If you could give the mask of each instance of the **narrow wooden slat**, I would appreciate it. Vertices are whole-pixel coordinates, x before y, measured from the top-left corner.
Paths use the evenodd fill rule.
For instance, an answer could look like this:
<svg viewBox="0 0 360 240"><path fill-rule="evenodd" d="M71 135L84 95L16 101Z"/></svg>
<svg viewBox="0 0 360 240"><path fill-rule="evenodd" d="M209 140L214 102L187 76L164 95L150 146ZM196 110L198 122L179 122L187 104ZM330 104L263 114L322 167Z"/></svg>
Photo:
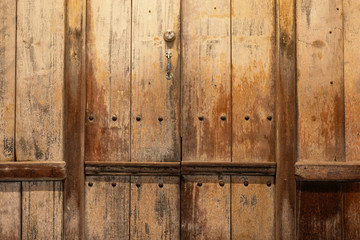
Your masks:
<svg viewBox="0 0 360 240"><path fill-rule="evenodd" d="M184 176L181 185L181 239L187 240L216 239L230 239L230 177L228 176L221 177L215 176Z"/></svg>
<svg viewBox="0 0 360 240"><path fill-rule="evenodd" d="M37 181L33 182L22 182L22 239L63 239L63 186L62 182L56 181Z"/></svg>
<svg viewBox="0 0 360 240"><path fill-rule="evenodd" d="M345 240L360 239L360 203L359 205L360 199L360 183L358 182L356 183L344 183L343 186L343 213L344 220L343 221L343 239Z"/></svg>
<svg viewBox="0 0 360 240"><path fill-rule="evenodd" d="M109 159L112 161L129 161L130 157L130 64L131 18L131 0L115 0L92 0L87 2L87 84L87 110L85 152L85 157L86 161L102 161Z"/></svg>
<svg viewBox="0 0 360 240"><path fill-rule="evenodd" d="M85 239L91 240L92 239L129 239L129 197L130 177L87 177L85 187L86 191L85 204Z"/></svg>
<svg viewBox="0 0 360 240"><path fill-rule="evenodd" d="M15 70L16 28L16 1L12 0L1 0L0 3L0 73L0 161L14 161L14 135L15 127L14 129L15 117Z"/></svg>
<svg viewBox="0 0 360 240"><path fill-rule="evenodd" d="M275 100L276 60L275 55L276 49L275 26L275 0L266 1L258 0L232 0L232 30L231 28L232 36L232 151L233 161L252 162L259 162L264 161L275 162L275 125L274 121L275 111Z"/></svg>
<svg viewBox="0 0 360 240"><path fill-rule="evenodd" d="M297 239L300 240L306 239L329 240L336 240L341 239L341 203L341 187L340 183L324 183L303 182L299 183L297 203Z"/></svg>
<svg viewBox="0 0 360 240"><path fill-rule="evenodd" d="M231 232L232 239L251 239L255 240L257 239L270 240L275 239L275 221L274 217L275 209L275 194L274 177L257 177L233 176L231 179L231 210L232 234Z"/></svg>
<svg viewBox="0 0 360 240"><path fill-rule="evenodd" d="M297 163L295 166L295 176L297 180L314 181L351 181L360 180L360 164L352 163L341 163L343 164L335 163L331 164L327 163L323 163L307 164Z"/></svg>
<svg viewBox="0 0 360 240"><path fill-rule="evenodd" d="M170 239L179 239L180 233L180 208L180 188L179 177L131 177L131 208L130 231L130 239L157 239L161 240Z"/></svg>
<svg viewBox="0 0 360 240"><path fill-rule="evenodd" d="M334 0L314 1L302 0L296 3L297 8L296 12L297 20L297 72L298 79L297 83L298 103L298 161L345 161L344 156L344 96L343 61L343 30L342 11L338 10L342 8L342 0Z"/></svg>
<svg viewBox="0 0 360 240"><path fill-rule="evenodd" d="M340 6L339 12L344 14L344 74L345 96L345 123L346 157L346 161L360 161L360 87L360 69L358 68L358 64L360 57L359 51L354 51L360 48L360 2L351 0L343 0L343 10Z"/></svg>
<svg viewBox="0 0 360 240"><path fill-rule="evenodd" d="M180 71L179 51L180 41L180 0L139 0L133 1L132 12L132 57L131 132L131 162L169 162L180 161ZM170 50L172 54L170 61L173 77L169 80L166 79L167 66L166 50ZM163 40L163 33L169 29L174 30L176 37L174 42L168 43Z"/></svg>
<svg viewBox="0 0 360 240"><path fill-rule="evenodd" d="M84 42L85 34L85 10L86 0L66 0L66 22L65 27L66 31L65 66L65 116L64 135L65 139L64 148L64 154L67 168L66 169L67 177L64 183L64 239L84 239L84 136L85 128L84 124L85 114L85 92L86 88L84 76L85 71L85 46Z"/></svg>
<svg viewBox="0 0 360 240"><path fill-rule="evenodd" d="M64 19L65 21L64 1L53 1L41 0L37 1L29 0L18 0L17 13L17 58L16 109L16 156L18 160L59 161L63 161L63 124L64 78Z"/></svg>
<svg viewBox="0 0 360 240"><path fill-rule="evenodd" d="M190 0L182 1L182 37L182 141L182 161L204 161L231 162L231 68L230 17L230 1L214 0L202 0L196 1Z"/></svg>
<svg viewBox="0 0 360 240"><path fill-rule="evenodd" d="M4 163L0 163L0 181L9 181L32 180L61 180L65 179L66 175L65 168L65 163L63 162L58 163L52 162L51 163L47 162L14 162L8 163L2 162Z"/></svg>
<svg viewBox="0 0 360 240"><path fill-rule="evenodd" d="M21 239L21 183L19 182L5 183L7 182L0 182L0 235L1 239L16 240Z"/></svg>

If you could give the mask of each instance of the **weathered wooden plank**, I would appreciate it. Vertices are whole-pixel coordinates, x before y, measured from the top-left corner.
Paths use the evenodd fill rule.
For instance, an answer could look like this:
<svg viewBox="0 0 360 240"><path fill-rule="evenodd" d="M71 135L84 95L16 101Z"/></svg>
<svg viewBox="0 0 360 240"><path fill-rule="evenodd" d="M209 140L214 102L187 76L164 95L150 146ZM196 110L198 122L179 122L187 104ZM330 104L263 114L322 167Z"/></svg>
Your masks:
<svg viewBox="0 0 360 240"><path fill-rule="evenodd" d="M181 239L188 240L197 239L230 239L230 176L185 176L182 177L181 190Z"/></svg>
<svg viewBox="0 0 360 240"><path fill-rule="evenodd" d="M0 165L0 181L9 181L32 180L64 180L66 176L65 167L65 163L63 162L56 163L56 162L9 162L2 162Z"/></svg>
<svg viewBox="0 0 360 240"><path fill-rule="evenodd" d="M15 119L15 68L16 36L16 1L10 0L0 0L0 74L0 161L10 161L14 160L14 139L15 125L14 127Z"/></svg>
<svg viewBox="0 0 360 240"><path fill-rule="evenodd" d="M56 181L36 181L32 182L22 182L22 239L63 239L63 186L62 182Z"/></svg>
<svg viewBox="0 0 360 240"><path fill-rule="evenodd" d="M16 240L21 239L21 188L20 182L11 182L13 183L5 182L0 182L0 235L1 239Z"/></svg>
<svg viewBox="0 0 360 240"><path fill-rule="evenodd" d="M131 0L92 0L87 2L87 94L87 117L86 124L85 157L86 161L130 161L130 55L131 51L130 47L131 35Z"/></svg>
<svg viewBox="0 0 360 240"><path fill-rule="evenodd" d="M63 116L64 84L64 1L53 1L41 0L37 1L27 0L19 0L17 10L17 62L16 105L16 154L17 160L25 161L30 160L36 160L63 161Z"/></svg>
<svg viewBox="0 0 360 240"><path fill-rule="evenodd" d="M85 18L85 10L86 0L66 0L66 22L65 27L66 31L65 60L65 92L64 109L65 115L64 136L65 140L64 145L64 153L66 164L66 178L64 184L64 239L84 239L84 157L85 107L86 98L85 69Z"/></svg>
<svg viewBox="0 0 360 240"><path fill-rule="evenodd" d="M343 218L344 216L343 223L343 239L345 240L360 239L360 201L360 183L359 182L355 183L344 183L342 188L343 192Z"/></svg>
<svg viewBox="0 0 360 240"><path fill-rule="evenodd" d="M337 239L335 240L341 239L341 221L342 216L341 185L340 183L312 182L300 182L299 184L297 202L297 239L301 240L305 239L328 240Z"/></svg>
<svg viewBox="0 0 360 240"><path fill-rule="evenodd" d="M275 31L276 27L275 14L275 0L266 1L258 0L232 0L231 10L232 28L231 30L232 34L232 159L233 162L265 162L263 161L275 162L275 124L273 120L275 113L275 85L277 60L275 56L276 50L276 44Z"/></svg>
<svg viewBox="0 0 360 240"><path fill-rule="evenodd" d="M182 137L183 141L182 156L182 161L204 161L231 162L231 72L230 11L230 1L214 0L208 1L202 0L196 1L190 0L186 0L182 2L182 75Z"/></svg>
<svg viewBox="0 0 360 240"><path fill-rule="evenodd" d="M132 12L132 89L131 100L132 104L131 109L131 161L136 162L141 162L180 161L180 66L179 56L180 38L180 0L139 0L133 1ZM171 72L174 76L169 80L166 79L167 66L166 50L170 50L173 56L170 58ZM163 34L168 28L175 32L175 41L168 43L164 41Z"/></svg>
<svg viewBox="0 0 360 240"><path fill-rule="evenodd" d="M360 48L360 2L352 0L343 0L343 9L339 6L339 12L343 13L344 19L344 70L345 104L345 121L346 161L360 161L360 85L360 69L358 68L358 64L360 57L359 51L354 51Z"/></svg>
<svg viewBox="0 0 360 240"><path fill-rule="evenodd" d="M130 239L159 239L163 240L168 239L179 239L180 235L180 208L180 188L179 177L131 177L131 209L130 232Z"/></svg>
<svg viewBox="0 0 360 240"><path fill-rule="evenodd" d="M231 233L232 239L254 239L252 240L261 239L275 239L275 221L274 217L275 209L275 194L274 177L261 177L233 176L231 179L231 224Z"/></svg>
<svg viewBox="0 0 360 240"><path fill-rule="evenodd" d="M345 141L344 136L344 97L343 60L343 34L342 5L342 0L333 0L315 1L301 0L296 4L297 28L297 73L298 124L298 161L344 161L344 145Z"/></svg>
<svg viewBox="0 0 360 240"><path fill-rule="evenodd" d="M117 177L86 177L85 194L85 239L129 239L129 201L130 177Z"/></svg>
<svg viewBox="0 0 360 240"><path fill-rule="evenodd" d="M295 166L295 176L297 180L314 181L349 181L360 180L360 163L344 163L346 162L340 163L334 163L324 162L322 163L297 163Z"/></svg>

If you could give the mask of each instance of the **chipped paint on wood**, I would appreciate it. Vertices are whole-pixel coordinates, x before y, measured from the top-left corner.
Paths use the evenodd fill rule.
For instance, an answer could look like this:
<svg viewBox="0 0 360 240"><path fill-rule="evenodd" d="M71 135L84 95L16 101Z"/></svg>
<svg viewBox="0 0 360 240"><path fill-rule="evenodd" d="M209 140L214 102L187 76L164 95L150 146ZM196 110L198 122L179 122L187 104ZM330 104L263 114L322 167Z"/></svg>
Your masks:
<svg viewBox="0 0 360 240"><path fill-rule="evenodd" d="M230 36L230 1L215 0L207 1L202 0L200 1L186 0L182 2L182 133L183 141L182 156L184 161L231 162L231 66L230 53L231 49ZM224 116L224 120L220 119Z"/></svg>
<svg viewBox="0 0 360 240"><path fill-rule="evenodd" d="M14 138L15 108L15 60L16 38L16 1L12 0L1 0L0 3L0 73L0 161L14 161Z"/></svg>
<svg viewBox="0 0 360 240"><path fill-rule="evenodd" d="M18 161L63 161L63 115L64 87L64 17L64 1L53 1L41 0L37 1L29 0L18 0L17 13L17 56L16 111L16 156Z"/></svg>
<svg viewBox="0 0 360 240"><path fill-rule="evenodd" d="M232 162L275 162L275 98L276 63L275 52L276 48L275 27L275 1L249 0L245 1L241 0L232 0L232 108Z"/></svg>

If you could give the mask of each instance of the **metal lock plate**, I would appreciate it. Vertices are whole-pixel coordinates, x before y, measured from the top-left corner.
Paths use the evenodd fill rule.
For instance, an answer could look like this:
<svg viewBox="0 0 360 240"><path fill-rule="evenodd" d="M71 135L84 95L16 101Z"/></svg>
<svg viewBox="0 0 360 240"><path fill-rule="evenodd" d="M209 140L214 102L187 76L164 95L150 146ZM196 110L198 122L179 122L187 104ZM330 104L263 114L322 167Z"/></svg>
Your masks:
<svg viewBox="0 0 360 240"><path fill-rule="evenodd" d="M175 37L175 33L174 31L169 29L170 30L167 30L164 34L164 40L168 42L171 42L175 40L176 36Z"/></svg>

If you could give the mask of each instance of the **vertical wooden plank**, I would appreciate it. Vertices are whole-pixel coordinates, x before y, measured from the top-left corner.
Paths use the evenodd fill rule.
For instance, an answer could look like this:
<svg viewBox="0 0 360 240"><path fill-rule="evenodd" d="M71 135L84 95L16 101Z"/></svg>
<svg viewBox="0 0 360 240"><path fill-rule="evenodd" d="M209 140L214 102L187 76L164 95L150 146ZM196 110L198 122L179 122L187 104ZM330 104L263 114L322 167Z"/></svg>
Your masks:
<svg viewBox="0 0 360 240"><path fill-rule="evenodd" d="M230 239L230 177L226 176L219 179L219 176L184 176L181 185L181 239L188 240L197 239Z"/></svg>
<svg viewBox="0 0 360 240"><path fill-rule="evenodd" d="M0 182L0 235L1 239L16 240L21 239L21 190L19 182Z"/></svg>
<svg viewBox="0 0 360 240"><path fill-rule="evenodd" d="M360 187L360 183L348 183L343 183L343 207L344 211L343 216L344 217L343 224L343 239L345 240L360 239Z"/></svg>
<svg viewBox="0 0 360 240"><path fill-rule="evenodd" d="M275 94L276 66L275 50L276 52L275 23L275 0L266 1L258 0L232 0L232 78L232 150L233 162L275 162L275 125L273 120L275 115L275 104L276 96Z"/></svg>
<svg viewBox="0 0 360 240"><path fill-rule="evenodd" d="M132 92L131 99L132 103L131 112L131 161L138 162L147 162L180 161L180 74L179 50L180 36L180 0L138 0L133 1L132 30ZM166 80L167 65L166 50L172 51L172 57L170 58L171 70L173 76L171 80ZM168 28L175 32L176 38L174 42L166 43L163 38L163 34Z"/></svg>
<svg viewBox="0 0 360 240"><path fill-rule="evenodd" d="M38 181L34 182L22 182L22 239L63 239L63 186L62 182L54 181Z"/></svg>
<svg viewBox="0 0 360 240"><path fill-rule="evenodd" d="M230 1L214 0L207 1L203 0L196 1L186 0L182 2L182 130L183 144L182 153L183 161L209 161L227 162L231 161L231 61L230 24Z"/></svg>
<svg viewBox="0 0 360 240"><path fill-rule="evenodd" d="M360 69L358 68L358 64L360 57L359 51L354 51L360 48L360 2L352 0L343 0L343 9L339 7L339 12L343 12L344 18L344 74L345 96L345 115L346 157L346 161L360 161L360 92Z"/></svg>
<svg viewBox="0 0 360 240"><path fill-rule="evenodd" d="M296 219L296 184L294 176L294 167L296 160L296 140L297 136L296 123L297 112L296 107L296 48L295 19L295 0L277 0L277 14L278 18L277 29L277 46L279 47L278 64L279 70L276 85L276 116L275 120L276 124L276 160L277 164L276 177L276 208L275 218L276 224L276 239L295 239Z"/></svg>
<svg viewBox="0 0 360 240"><path fill-rule="evenodd" d="M328 240L337 239L335 240L341 239L341 233L342 229L341 224L342 211L341 190L341 184L332 182L300 182L299 184L297 204L297 239L301 240L304 239Z"/></svg>
<svg viewBox="0 0 360 240"><path fill-rule="evenodd" d="M85 157L86 161L130 161L130 65L131 17L131 0L115 0L92 0L87 2L87 80L87 110L85 150Z"/></svg>
<svg viewBox="0 0 360 240"><path fill-rule="evenodd" d="M84 78L85 60L85 50L84 45L85 32L83 30L86 23L84 11L85 10L86 0L66 0L66 22L65 26L66 30L65 61L65 89L64 134L65 139L64 146L64 154L66 162L66 178L64 184L64 239L84 239L84 161L85 103L85 91L86 87Z"/></svg>
<svg viewBox="0 0 360 240"><path fill-rule="evenodd" d="M343 31L342 8L342 0L334 0L316 1L302 0L297 3L296 11L297 21L297 67L298 75L297 84L298 114L298 161L344 161L344 92L343 69Z"/></svg>
<svg viewBox="0 0 360 240"><path fill-rule="evenodd" d="M273 185L274 179L273 177L256 177L252 176L248 177L242 176L234 176L231 180L231 221L232 231L231 233L232 239L251 239L255 240L257 239L270 240L275 239L275 218L274 220L275 212L275 186Z"/></svg>
<svg viewBox="0 0 360 240"><path fill-rule="evenodd" d="M0 0L0 74L0 161L10 161L14 160L14 136L15 128L14 130L15 116L15 71L16 27L16 1L10 0Z"/></svg>
<svg viewBox="0 0 360 240"><path fill-rule="evenodd" d="M53 1L41 0L37 1L29 0L18 0L17 21L17 73L16 96L16 151L17 160L38 160L63 161L63 118L64 82L64 1Z"/></svg>
<svg viewBox="0 0 360 240"><path fill-rule="evenodd" d="M152 176L150 177L132 177L131 182L131 202L130 239L137 239L141 240L152 239L159 239L163 240L168 239L179 239L180 235L180 228L179 224L180 214L180 186L178 177L168 177Z"/></svg>
<svg viewBox="0 0 360 240"><path fill-rule="evenodd" d="M93 177L89 176L86 178L85 207L85 239L129 239L129 199L130 177L118 177L114 176L98 177Z"/></svg>

